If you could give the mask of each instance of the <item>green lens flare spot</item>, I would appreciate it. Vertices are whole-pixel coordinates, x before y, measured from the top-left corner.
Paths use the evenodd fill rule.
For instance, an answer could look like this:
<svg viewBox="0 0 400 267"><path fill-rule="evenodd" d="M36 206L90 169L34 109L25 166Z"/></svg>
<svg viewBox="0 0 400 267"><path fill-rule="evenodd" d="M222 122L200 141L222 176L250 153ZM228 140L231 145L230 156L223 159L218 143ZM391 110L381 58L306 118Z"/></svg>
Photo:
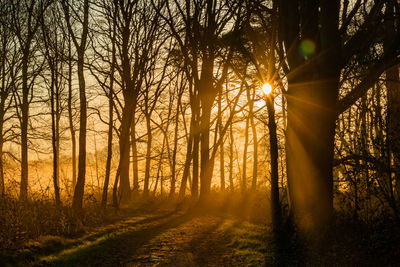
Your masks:
<svg viewBox="0 0 400 267"><path fill-rule="evenodd" d="M311 58L310 57L315 53L316 47L314 41L307 39L300 41L299 52L305 59Z"/></svg>

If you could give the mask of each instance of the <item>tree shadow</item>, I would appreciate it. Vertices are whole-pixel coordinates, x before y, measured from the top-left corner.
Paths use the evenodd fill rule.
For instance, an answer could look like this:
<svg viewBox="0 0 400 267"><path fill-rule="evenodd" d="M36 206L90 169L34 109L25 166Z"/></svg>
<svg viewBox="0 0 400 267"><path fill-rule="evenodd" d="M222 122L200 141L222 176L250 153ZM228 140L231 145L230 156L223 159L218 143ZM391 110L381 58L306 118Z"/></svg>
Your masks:
<svg viewBox="0 0 400 267"><path fill-rule="evenodd" d="M130 228L157 221L172 216L178 212L175 210L152 216L148 215L150 214L138 215L113 224L107 225L92 233L87 234L83 236L72 239L65 238L57 236L47 236L42 239L39 244L33 243L20 252L13 255L5 256L0 257L0 265L23 265L21 266L30 265L36 265L37 260L44 257L58 254L64 251L72 250L79 246L83 247L88 244L92 243L96 243L96 240L104 239L108 236L111 236L121 230L121 228ZM140 218L144 216L150 216L142 219Z"/></svg>
<svg viewBox="0 0 400 267"><path fill-rule="evenodd" d="M126 266L129 260L135 257L136 251L142 247L152 239L171 228L176 227L193 218L194 214L186 212L182 214L176 214L174 212L163 215L145 219L127 226L125 230L123 228L121 233L115 234L111 232L107 232L88 245L75 247L70 250L65 250L53 257L47 257L41 262L33 265L38 266ZM148 224L150 225L143 228L135 229L139 225L144 225Z"/></svg>

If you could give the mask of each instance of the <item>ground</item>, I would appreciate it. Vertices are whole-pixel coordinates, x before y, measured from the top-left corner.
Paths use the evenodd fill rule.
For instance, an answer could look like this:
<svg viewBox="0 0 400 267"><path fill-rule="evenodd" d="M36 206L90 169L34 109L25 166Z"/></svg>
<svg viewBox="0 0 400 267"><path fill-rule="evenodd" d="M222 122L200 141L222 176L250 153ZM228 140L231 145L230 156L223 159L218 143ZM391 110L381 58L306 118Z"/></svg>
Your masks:
<svg viewBox="0 0 400 267"><path fill-rule="evenodd" d="M242 217L215 210L211 210L191 209L171 209L157 210L150 213L135 214L117 223L91 230L80 237L73 238L47 237L27 245L24 257L23 252L7 265L32 266L264 266L267 259L265 236L267 232L267 224L252 223Z"/></svg>
<svg viewBox="0 0 400 267"><path fill-rule="evenodd" d="M19 249L0 253L0 266L154 266L366 266L399 266L400 252L400 225L392 221L379 221L369 224L353 221L338 213L338 218L322 240L310 243L308 238L303 238L288 224L284 223L278 235L274 238L269 224L267 200L260 198L228 198L215 199L205 205L189 202L170 203L166 200L161 200L152 204L147 202L123 208L115 216L113 207L107 209L107 217L101 226L94 227L87 224L81 232L74 232L73 236L45 236L29 241Z"/></svg>

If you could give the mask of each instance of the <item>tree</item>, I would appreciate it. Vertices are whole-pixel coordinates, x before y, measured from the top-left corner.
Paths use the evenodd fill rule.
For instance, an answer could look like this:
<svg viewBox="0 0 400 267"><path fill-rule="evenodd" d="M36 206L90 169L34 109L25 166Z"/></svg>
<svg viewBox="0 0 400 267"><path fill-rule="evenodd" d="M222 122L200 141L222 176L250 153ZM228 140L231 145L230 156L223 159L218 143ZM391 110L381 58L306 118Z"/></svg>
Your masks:
<svg viewBox="0 0 400 267"><path fill-rule="evenodd" d="M80 220L82 216L82 207L85 183L86 167L86 149L87 115L86 85L84 72L85 54L87 43L89 24L89 0L84 0L83 3L79 3L83 17L83 20L75 16L80 8L64 0L61 2L64 13L64 16L70 38L71 38L75 47L77 54L77 61L79 88L80 109L79 138L78 175L74 193L72 207L74 211L76 218ZM80 21L81 27L80 35L78 38L79 33L74 31L72 20Z"/></svg>
<svg viewBox="0 0 400 267"><path fill-rule="evenodd" d="M154 54L153 61L149 62L149 68L145 77L144 88L142 91L143 98L142 111L144 115L146 124L147 136L145 161L145 174L143 192L144 197L146 198L149 196L150 188L149 189L150 175L151 160L152 156L151 154L152 146L152 115L159 101L160 96L166 87L167 83L163 82L166 77L168 64L168 57L161 69L157 71L161 72L159 77L156 76L156 64L154 59L159 59L162 63L162 56ZM153 40L153 45L156 45L155 40ZM172 104L170 104L169 109L172 109Z"/></svg>
<svg viewBox="0 0 400 267"><path fill-rule="evenodd" d="M136 148L136 138L132 138L135 134L134 124L133 123L139 99L142 92L149 89L144 88L146 75L152 75L148 72L154 71L154 63L161 48L160 35L161 29L158 16L155 9L146 7L145 1L115 1L109 3L117 10L113 19L117 22L116 29L116 46L117 52L116 69L121 79L120 84L123 98L121 122L119 135L120 157L115 185L118 185L118 179L120 179L120 196L123 201L130 199L129 169L130 147L130 138L132 143L132 147ZM135 164L138 160L134 159L134 172L136 169ZM133 158L138 158L135 154Z"/></svg>
<svg viewBox="0 0 400 267"><path fill-rule="evenodd" d="M365 53L371 45L375 44L378 31L377 27L382 19L380 15L384 1L376 1L367 8L368 12L361 26L349 27L350 23L362 5L361 1L357 1L349 11L349 1L344 2L324 0L319 2L297 1L278 1L279 19L279 43L283 43L288 64L286 74L288 89L286 94L287 104L287 170L289 190L292 209L296 223L304 230L319 233L329 225L333 215L333 177L332 170L335 124L338 115L349 107L366 92L386 68L398 62L395 46L391 46L390 53L386 53L369 66L359 84L339 100L340 77L341 71L355 54ZM341 4L343 8L341 15L339 11Z"/></svg>
<svg viewBox="0 0 400 267"><path fill-rule="evenodd" d="M387 98L388 105L387 118L389 153L389 159L392 158L394 163L394 169L396 184L397 196L400 197L400 168L399 170L400 162L400 123L398 119L400 115L400 87L399 66L394 66L386 70L386 76ZM399 25L399 13L398 6L396 12L396 1L390 0L386 2L385 13L387 19L384 26L385 28L384 53L391 53L392 42L396 42L396 36L400 34ZM397 30L396 27L396 21L397 23Z"/></svg>
<svg viewBox="0 0 400 267"><path fill-rule="evenodd" d="M92 36L92 49L95 55L91 60L89 69L96 80L102 89L107 100L108 106L108 119L103 118L101 108L95 110L100 120L107 125L107 151L104 180L102 192L101 206L103 211L106 210L111 173L112 165L111 167L113 148L114 118L114 114L116 110L115 106L117 105L114 101L115 96L116 54L117 56L116 45L116 27L117 23L115 19L117 9L107 0L99 2L97 11L102 16L106 18L106 20L95 21L95 27L97 34Z"/></svg>
<svg viewBox="0 0 400 267"><path fill-rule="evenodd" d="M19 111L17 111L19 117L21 128L21 172L20 195L20 200L26 200L28 195L28 132L29 110L29 105L33 97L33 89L35 80L40 72L40 67L34 66L35 65L32 61L35 50L34 46L36 34L40 26L41 19L46 9L50 4L52 0L43 0L39 1L33 0L23 0L25 1L12 2L11 5L10 11L12 19L15 23L12 24L13 32L17 38L18 42L18 46L22 54L21 63L21 77L22 81L21 92L17 91L18 97L18 105Z"/></svg>
<svg viewBox="0 0 400 267"><path fill-rule="evenodd" d="M233 23L231 28L227 29L228 22L234 22L235 12L239 9L241 3L234 4L229 2L221 2L209 0L204 3L190 3L190 0L183 3L175 1L173 6L169 1L165 1L164 14L161 15L168 25L172 35L178 44L183 60L185 69L189 79L193 76L194 99L191 103L200 105L192 108L192 115L199 111L198 127L195 127L195 132L193 154L193 162L194 170L196 170L197 158L198 137L200 140L200 181L201 185L200 192L200 199L205 200L210 192L212 175L214 163L210 158L210 136L209 132L211 121L211 112L219 87L222 86L226 79L229 64L233 51L221 43L222 32L227 31L232 31L238 27L238 24ZM196 184L196 175L193 175L192 195L197 195ZM214 69L221 69L218 74L214 74ZM219 64L222 68L216 68Z"/></svg>
<svg viewBox="0 0 400 267"><path fill-rule="evenodd" d="M4 158L5 153L3 150L4 144L9 138L9 133L13 130L10 128L6 128L6 122L16 116L9 111L13 106L12 95L14 88L18 82L19 78L15 76L19 71L21 67L19 63L21 53L19 52L15 37L13 34L10 23L11 17L9 12L11 4L3 2L0 5L0 33L0 77L0 185L1 195L5 194Z"/></svg>
<svg viewBox="0 0 400 267"><path fill-rule="evenodd" d="M62 30L60 29L59 12L56 5L52 5L45 14L46 18L43 15L41 23L42 38L44 49L43 54L44 54L47 62L47 66L50 72L50 78L45 77L44 79L49 91L50 112L51 120L52 137L53 163L53 180L56 204L61 206L60 191L60 180L59 176L60 154L60 122L62 110L62 98L64 78L63 77L64 67L63 62L63 56L66 46L66 38L62 34Z"/></svg>

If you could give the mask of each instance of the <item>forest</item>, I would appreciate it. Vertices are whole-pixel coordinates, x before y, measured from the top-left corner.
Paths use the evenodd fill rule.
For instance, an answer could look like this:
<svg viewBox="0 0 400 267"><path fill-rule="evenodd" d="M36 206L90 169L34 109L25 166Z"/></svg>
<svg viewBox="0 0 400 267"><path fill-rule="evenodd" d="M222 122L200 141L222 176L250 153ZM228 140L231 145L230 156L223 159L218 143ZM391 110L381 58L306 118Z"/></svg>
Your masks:
<svg viewBox="0 0 400 267"><path fill-rule="evenodd" d="M0 0L0 266L394 266L400 264L400 0L50 0Z"/></svg>

